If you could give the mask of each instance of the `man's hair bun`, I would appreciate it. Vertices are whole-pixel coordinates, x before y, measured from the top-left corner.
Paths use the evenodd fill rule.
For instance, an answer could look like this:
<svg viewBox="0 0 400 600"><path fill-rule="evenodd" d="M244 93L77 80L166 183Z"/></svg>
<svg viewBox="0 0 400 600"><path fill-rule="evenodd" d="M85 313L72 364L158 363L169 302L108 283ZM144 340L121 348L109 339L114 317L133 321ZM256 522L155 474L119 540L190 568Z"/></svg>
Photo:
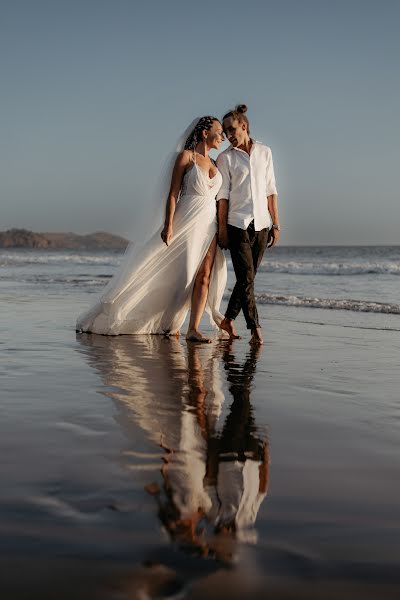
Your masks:
<svg viewBox="0 0 400 600"><path fill-rule="evenodd" d="M231 118L237 120L241 123L243 123L244 122L247 126L247 133L250 134L250 130L248 118L246 117L244 113L247 112L247 106L243 104L239 105L237 105L235 109L230 111L224 115L222 121L223 121L228 118Z"/></svg>

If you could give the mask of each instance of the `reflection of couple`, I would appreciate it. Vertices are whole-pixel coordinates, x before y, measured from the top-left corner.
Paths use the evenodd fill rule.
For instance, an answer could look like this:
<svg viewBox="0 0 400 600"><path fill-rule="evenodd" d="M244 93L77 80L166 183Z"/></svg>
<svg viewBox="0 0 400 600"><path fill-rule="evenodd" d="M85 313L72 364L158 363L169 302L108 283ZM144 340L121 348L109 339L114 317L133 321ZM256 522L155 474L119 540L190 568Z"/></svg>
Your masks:
<svg viewBox="0 0 400 600"><path fill-rule="evenodd" d="M267 493L269 469L269 455L267 441L258 434L254 421L249 395L256 362L255 348L240 370L228 350L223 356L228 375L233 402L221 428L215 418L220 409L213 398L207 403L208 387L198 348L191 345L188 349L189 373L189 391L186 409L182 412L181 434L178 447L166 449L165 463L162 469L163 484L162 489L153 484L146 488L157 500L159 518L173 540L190 552L227 559L231 553L234 540L249 542L257 541L254 526L260 506Z"/></svg>
<svg viewBox="0 0 400 600"><path fill-rule="evenodd" d="M223 363L233 400L225 420L221 418L224 398L219 364L221 348L188 346L187 363L181 345L177 339L145 338L136 342L123 338L110 340L84 335L80 340L87 349L88 358L95 368L101 372L105 384L114 388L110 394L121 408L120 424L129 427L131 413L150 439L163 448L162 484L150 483L145 487L157 502L159 519L172 540L192 553L229 558L235 539L250 542L256 540L254 526L261 503L267 493L269 460L267 438L257 430L250 401L250 389L260 348L254 345L242 366L238 365L229 347L222 348Z"/></svg>
<svg viewBox="0 0 400 600"><path fill-rule="evenodd" d="M179 333L190 307L190 317L187 339L194 341L211 341L200 334L199 327L204 310L209 313L212 323L229 334L232 339L237 337L233 322L242 308L252 342L263 343L254 294L254 277L266 248L277 242L280 230L277 205L277 197L271 149L250 137L249 123L245 113L247 108L242 105L224 115L222 123L215 117L202 117L191 132L177 158L173 169L164 225L151 239L138 250L127 254L119 270L94 306L77 320L77 330L108 335L135 334ZM237 280L224 317L219 310L226 283L226 264L222 249L229 247ZM219 149L225 133L231 143L230 147L219 155L216 164L209 157L210 149ZM218 220L215 202L216 197L218 201Z"/></svg>

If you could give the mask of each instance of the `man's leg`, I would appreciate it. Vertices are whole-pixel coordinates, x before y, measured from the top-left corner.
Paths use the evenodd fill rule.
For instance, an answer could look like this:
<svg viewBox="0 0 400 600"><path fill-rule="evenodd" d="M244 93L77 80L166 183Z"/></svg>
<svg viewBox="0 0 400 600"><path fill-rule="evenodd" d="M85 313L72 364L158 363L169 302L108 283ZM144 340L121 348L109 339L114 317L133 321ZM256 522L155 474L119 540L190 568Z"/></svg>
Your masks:
<svg viewBox="0 0 400 600"><path fill-rule="evenodd" d="M250 244L252 248L253 262L254 269L256 274L259 264L260 264L267 246L268 236L268 229L264 229L258 232L252 231L252 223L249 227L248 231L250 235ZM242 307L241 304L241 300L239 286L235 283L229 303L230 311L229 309L230 314L234 314L238 315ZM253 236L250 234L253 233Z"/></svg>
<svg viewBox="0 0 400 600"><path fill-rule="evenodd" d="M231 339L235 339L240 338L235 329L234 322L241 309L241 299L238 285L236 283L232 292L225 315L225 317L220 325L220 328L226 331L229 335ZM228 225L229 246L231 255L232 257L232 249L236 248L240 243L242 237L247 235L247 231Z"/></svg>
<svg viewBox="0 0 400 600"><path fill-rule="evenodd" d="M238 315L241 309L241 302L240 289L237 281L236 281L228 303L228 306L225 313L225 320L232 324ZM242 241L242 238L247 238L247 231L228 225L228 229L229 247L231 256L232 258L232 252L236 253L238 247Z"/></svg>
<svg viewBox="0 0 400 600"><path fill-rule="evenodd" d="M263 229L263 230L256 232L252 246L253 264L256 273L261 262L267 247L268 237L268 229Z"/></svg>
<svg viewBox="0 0 400 600"><path fill-rule="evenodd" d="M228 306L229 308L229 314L236 314L235 318L239 313L242 307L241 304L241 300L239 287L237 283L238 282L236 282L232 291ZM228 313L228 308L227 311Z"/></svg>
<svg viewBox="0 0 400 600"><path fill-rule="evenodd" d="M257 232L253 230L249 232L251 244L253 263L254 271L255 275L262 260L265 251L267 246L268 238L268 229L264 229ZM258 326L252 330L252 336L251 343L263 344L263 341L261 333L261 328L259 324L258 313L256 304L255 303L254 313L256 322L258 323Z"/></svg>
<svg viewBox="0 0 400 600"><path fill-rule="evenodd" d="M236 282L231 295L225 315L227 319L235 320L241 309L241 299L239 286L236 280ZM241 229L233 226L228 225L228 229L229 247L231 256L232 258L232 252L237 253L238 248L244 239L248 239L247 231Z"/></svg>
<svg viewBox="0 0 400 600"><path fill-rule="evenodd" d="M232 294L225 316L229 320L234 320L237 316L242 308L246 322L247 328L253 330L259 326L256 311L254 292L254 278L255 274L252 250L252 237L254 237L254 230L244 230L228 225L229 243L232 261L237 281L236 287L236 292Z"/></svg>

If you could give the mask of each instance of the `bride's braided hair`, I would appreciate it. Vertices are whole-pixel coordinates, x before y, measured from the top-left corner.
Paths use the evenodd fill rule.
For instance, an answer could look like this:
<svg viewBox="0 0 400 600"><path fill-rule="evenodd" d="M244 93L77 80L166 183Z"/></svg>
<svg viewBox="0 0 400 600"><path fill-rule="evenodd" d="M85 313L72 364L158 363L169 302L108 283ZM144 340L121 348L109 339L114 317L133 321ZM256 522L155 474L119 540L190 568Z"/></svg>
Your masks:
<svg viewBox="0 0 400 600"><path fill-rule="evenodd" d="M234 119L239 121L239 123L245 122L247 125L247 133L250 134L249 121L247 117L246 117L244 113L248 110L246 105L242 104L243 105L237 105L235 109L228 112L224 115L222 121L230 117Z"/></svg>
<svg viewBox="0 0 400 600"><path fill-rule="evenodd" d="M210 130L212 126L215 121L219 121L216 117L210 116L205 116L200 118L193 130L188 137L185 143L184 150L194 150L196 146L202 139L202 132L205 130Z"/></svg>

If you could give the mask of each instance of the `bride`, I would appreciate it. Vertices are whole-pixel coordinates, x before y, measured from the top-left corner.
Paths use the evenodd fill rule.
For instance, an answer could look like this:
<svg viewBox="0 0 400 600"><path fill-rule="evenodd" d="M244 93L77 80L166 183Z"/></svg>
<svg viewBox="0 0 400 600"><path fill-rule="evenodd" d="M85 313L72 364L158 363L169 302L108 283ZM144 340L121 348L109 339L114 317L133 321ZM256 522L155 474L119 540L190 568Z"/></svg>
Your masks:
<svg viewBox="0 0 400 600"><path fill-rule="evenodd" d="M205 116L198 120L177 157L173 168L164 224L141 248L129 247L119 269L94 305L78 319L76 327L78 331L108 335L131 334L178 334L190 308L190 319L186 338L191 341L210 342L199 330L200 320L206 309L212 324L219 327L223 319L219 309L226 283L226 262L222 251L217 244L217 222L215 197L222 183L222 176L209 156L210 149L219 149L224 138L222 126L217 117Z"/></svg>

